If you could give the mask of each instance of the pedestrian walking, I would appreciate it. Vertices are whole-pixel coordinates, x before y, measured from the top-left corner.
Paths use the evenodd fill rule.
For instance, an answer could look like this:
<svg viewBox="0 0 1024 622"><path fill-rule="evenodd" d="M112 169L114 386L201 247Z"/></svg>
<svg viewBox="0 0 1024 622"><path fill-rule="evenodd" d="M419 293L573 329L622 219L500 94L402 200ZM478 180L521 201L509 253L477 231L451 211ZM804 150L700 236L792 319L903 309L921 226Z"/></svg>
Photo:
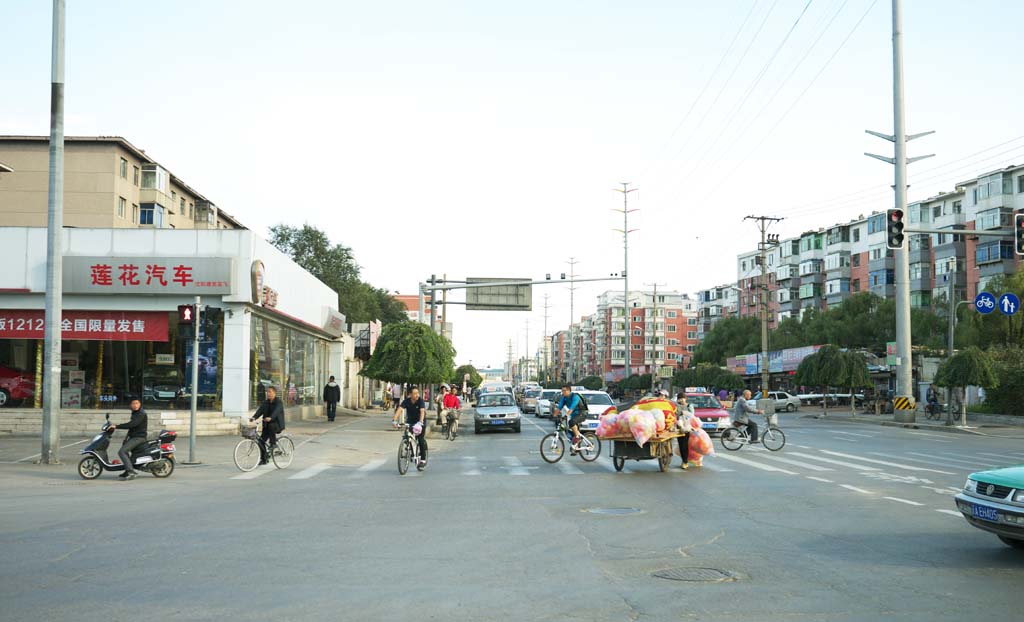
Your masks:
<svg viewBox="0 0 1024 622"><path fill-rule="evenodd" d="M689 438L692 431L691 419L694 415L694 410L693 406L688 404L687 398L684 392L679 392L676 397L676 430L684 435L677 438L680 455L682 460L681 468L685 470L689 467L690 463L689 448Z"/></svg>
<svg viewBox="0 0 1024 622"><path fill-rule="evenodd" d="M335 421L337 405L340 400L340 387L335 381L335 377L332 375L323 390L323 400L326 406L327 421L331 422Z"/></svg>

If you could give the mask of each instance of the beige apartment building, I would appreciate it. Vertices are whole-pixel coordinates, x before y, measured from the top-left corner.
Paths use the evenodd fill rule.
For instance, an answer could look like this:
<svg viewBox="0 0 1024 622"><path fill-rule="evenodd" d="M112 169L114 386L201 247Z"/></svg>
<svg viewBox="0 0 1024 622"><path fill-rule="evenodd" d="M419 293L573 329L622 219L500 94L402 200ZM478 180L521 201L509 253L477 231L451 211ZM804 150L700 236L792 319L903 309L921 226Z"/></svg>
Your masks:
<svg viewBox="0 0 1024 622"><path fill-rule="evenodd" d="M65 137L65 169L64 226L78 228L227 229L245 229L242 225L123 137ZM0 195L0 221L6 226L46 227L47 223L49 140L48 136L0 136Z"/></svg>

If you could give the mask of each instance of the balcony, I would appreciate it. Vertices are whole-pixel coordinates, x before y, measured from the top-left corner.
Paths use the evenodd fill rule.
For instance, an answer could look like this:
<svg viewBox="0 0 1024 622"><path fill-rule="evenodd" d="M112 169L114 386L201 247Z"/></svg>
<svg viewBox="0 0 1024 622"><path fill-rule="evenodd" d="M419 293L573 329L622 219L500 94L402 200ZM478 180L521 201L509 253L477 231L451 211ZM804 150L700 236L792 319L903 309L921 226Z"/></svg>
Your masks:
<svg viewBox="0 0 1024 622"><path fill-rule="evenodd" d="M927 291L932 289L933 280L930 274L917 277L912 277L910 280L910 287L911 291Z"/></svg>
<svg viewBox="0 0 1024 622"><path fill-rule="evenodd" d="M870 259L868 271L872 272L880 270L894 270L894 257L890 256L884 256L877 259Z"/></svg>
<svg viewBox="0 0 1024 622"><path fill-rule="evenodd" d="M829 307L840 304L845 300L850 297L851 293L848 291L840 291L826 295L826 301Z"/></svg>
<svg viewBox="0 0 1024 622"><path fill-rule="evenodd" d="M885 298L894 298L894 284L881 284L870 286L870 291L877 296Z"/></svg>
<svg viewBox="0 0 1024 622"><path fill-rule="evenodd" d="M827 270L825 274L827 280L838 279L849 279L851 275L851 268L848 264L844 266L840 266Z"/></svg>

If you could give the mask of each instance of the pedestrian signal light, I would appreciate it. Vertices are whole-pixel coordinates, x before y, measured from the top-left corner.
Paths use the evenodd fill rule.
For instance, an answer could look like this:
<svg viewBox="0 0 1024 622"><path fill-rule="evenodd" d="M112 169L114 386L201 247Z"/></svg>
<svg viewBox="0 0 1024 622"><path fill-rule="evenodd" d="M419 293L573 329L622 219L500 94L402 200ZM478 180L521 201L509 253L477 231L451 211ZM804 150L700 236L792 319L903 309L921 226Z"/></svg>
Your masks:
<svg viewBox="0 0 1024 622"><path fill-rule="evenodd" d="M904 214L903 210L897 209L887 209L887 225L886 225L887 239L886 244L888 249L901 249L904 245Z"/></svg>
<svg viewBox="0 0 1024 622"><path fill-rule="evenodd" d="M1024 213L1019 213L1015 215L1014 226L1015 251L1017 255L1024 255Z"/></svg>
<svg viewBox="0 0 1024 622"><path fill-rule="evenodd" d="M191 305L178 305L178 324L188 324L190 325L194 323L194 319L195 307Z"/></svg>

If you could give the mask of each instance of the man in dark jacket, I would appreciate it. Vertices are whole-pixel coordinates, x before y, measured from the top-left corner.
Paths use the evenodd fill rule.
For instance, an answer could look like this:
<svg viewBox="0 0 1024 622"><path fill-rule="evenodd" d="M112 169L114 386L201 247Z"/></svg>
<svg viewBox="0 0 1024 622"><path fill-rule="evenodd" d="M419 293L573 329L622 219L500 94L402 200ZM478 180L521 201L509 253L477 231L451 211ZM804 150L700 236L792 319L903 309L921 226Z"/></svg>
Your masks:
<svg viewBox="0 0 1024 622"><path fill-rule="evenodd" d="M267 399L258 408L250 420L262 418L263 424L260 447L261 455L261 466L268 463L267 447L272 448L276 446L276 435L285 429L285 418L283 404L281 400L277 398L277 392L275 387L269 386L266 390Z"/></svg>
<svg viewBox="0 0 1024 622"><path fill-rule="evenodd" d="M146 412L142 408L140 400L134 399L130 402L131 410L131 417L129 422L117 425L115 429L122 429L127 430L127 435L118 453L120 459L126 470L119 476L125 480L135 479L136 475L131 457L132 450L146 443L148 421Z"/></svg>
<svg viewBox="0 0 1024 622"><path fill-rule="evenodd" d="M332 422L335 420L337 405L340 400L340 387L335 381L335 376L330 376L329 381L325 386L323 392L323 400L326 405L327 415L328 421Z"/></svg>

